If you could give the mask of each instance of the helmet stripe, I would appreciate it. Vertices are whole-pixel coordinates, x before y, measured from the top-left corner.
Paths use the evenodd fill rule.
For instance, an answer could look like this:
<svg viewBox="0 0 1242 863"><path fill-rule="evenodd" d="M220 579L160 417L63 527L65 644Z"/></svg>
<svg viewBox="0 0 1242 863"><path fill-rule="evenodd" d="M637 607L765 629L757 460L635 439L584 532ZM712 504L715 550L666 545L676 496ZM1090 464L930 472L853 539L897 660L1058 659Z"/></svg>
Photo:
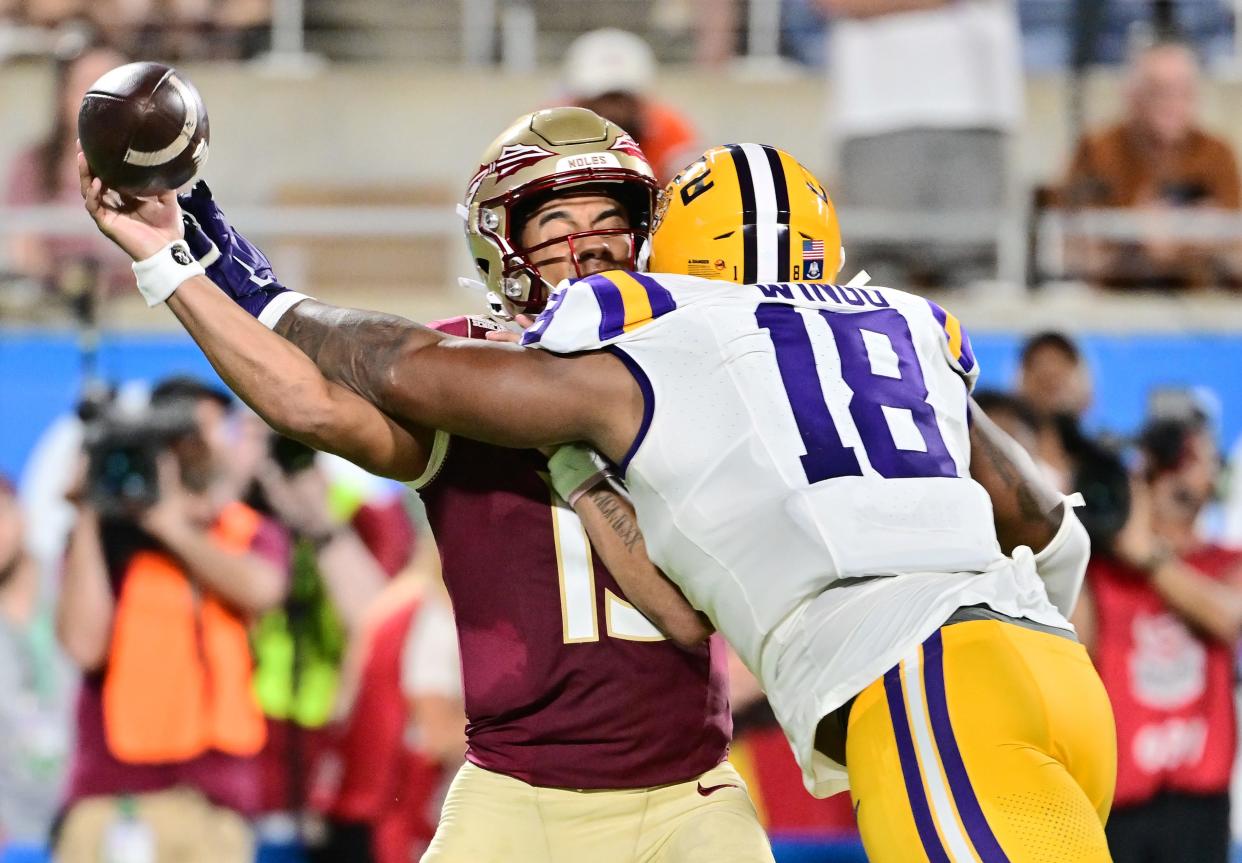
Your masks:
<svg viewBox="0 0 1242 863"><path fill-rule="evenodd" d="M741 145L731 144L725 147L730 154L737 174L742 206L743 264L743 284L752 284L758 281L758 260L757 235L753 226L756 215L756 199L754 183L752 179L750 165Z"/></svg>
<svg viewBox="0 0 1242 863"><path fill-rule="evenodd" d="M755 227L755 233L757 257L755 282L780 281L779 268L780 229L778 220L780 208L777 196L775 175L764 148L756 144L741 144L741 149L749 166L755 205L755 213L752 223ZM788 211L788 195L786 190L784 210Z"/></svg>
<svg viewBox="0 0 1242 863"><path fill-rule="evenodd" d="M778 150L770 145L762 145L773 179L773 185L776 202L776 214L778 227L777 269L776 281L784 282L790 279L791 244L789 225L791 211L787 179L784 166Z"/></svg>

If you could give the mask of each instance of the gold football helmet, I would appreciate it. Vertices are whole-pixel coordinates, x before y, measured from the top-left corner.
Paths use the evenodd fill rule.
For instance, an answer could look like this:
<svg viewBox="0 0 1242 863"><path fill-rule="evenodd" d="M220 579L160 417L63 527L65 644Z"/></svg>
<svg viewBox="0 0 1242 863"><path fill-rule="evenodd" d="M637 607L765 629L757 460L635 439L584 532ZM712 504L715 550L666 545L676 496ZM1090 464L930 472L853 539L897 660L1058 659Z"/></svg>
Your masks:
<svg viewBox="0 0 1242 863"><path fill-rule="evenodd" d="M710 149L675 177L662 193L656 218L649 269L657 273L679 273L746 284L791 281L833 283L844 260L839 224L833 205L822 184L791 155L769 145L733 144Z"/></svg>
<svg viewBox="0 0 1242 863"><path fill-rule="evenodd" d="M461 213L473 258L487 288L518 312L535 313L543 309L550 289L529 254L554 243L568 242L573 256L573 241L590 236L630 234L628 269L641 269L645 263L658 186L648 162L633 138L619 127L585 108L563 107L537 111L520 117L485 150L480 167L469 183ZM630 227L572 233L530 249L521 248L519 240L524 215L547 197L576 189L595 190L617 199L628 211Z"/></svg>

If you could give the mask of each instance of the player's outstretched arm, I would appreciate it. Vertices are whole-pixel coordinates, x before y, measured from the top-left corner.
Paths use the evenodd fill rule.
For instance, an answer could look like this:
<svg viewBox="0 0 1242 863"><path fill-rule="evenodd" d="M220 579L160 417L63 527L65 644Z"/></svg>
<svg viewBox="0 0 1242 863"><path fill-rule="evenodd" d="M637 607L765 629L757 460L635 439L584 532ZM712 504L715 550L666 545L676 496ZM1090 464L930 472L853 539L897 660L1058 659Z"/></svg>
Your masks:
<svg viewBox="0 0 1242 863"><path fill-rule="evenodd" d="M305 355L261 325L204 276L196 276L181 283L166 301L230 387L276 429L322 450L337 453L371 471L403 480L419 476L423 460L416 441L383 413L346 388L327 381ZM77 155L82 194L86 209L101 231L137 261L148 261L182 238L181 212L174 193L132 201L124 209L107 200L107 191L91 173L81 152ZM168 266L180 264L169 255Z"/></svg>
<svg viewBox="0 0 1242 863"><path fill-rule="evenodd" d="M508 345L455 338L392 316L382 316L385 326L371 327L372 313L313 304L307 314L330 329L342 324L342 317L356 324L345 329L357 342L345 366L353 369L352 387L328 380L308 354L265 327L204 276L194 276L160 292L155 301L166 301L230 387L279 431L317 448L337 453L374 472L407 479L422 471L409 469L422 458L406 425L436 428L504 446L531 447L586 439L611 458L620 459L639 430L643 411L643 394L621 362L606 354L570 359ZM181 210L173 193L138 202L128 211L105 202L105 190L79 153L79 171L86 208L102 232L145 267L164 266L182 232Z"/></svg>
<svg viewBox="0 0 1242 863"><path fill-rule="evenodd" d="M615 461L620 461L638 431L643 411L642 393L620 361L607 354L588 354L570 358L522 348L515 344L449 337L394 315L336 307L307 298L288 310L276 325L276 332L304 351L330 380L337 381L403 423L420 424L501 446L533 448L580 440L589 441Z"/></svg>
<svg viewBox="0 0 1242 863"><path fill-rule="evenodd" d="M610 380L621 387L636 388L616 362L606 358L599 365L616 367L602 377L595 374L592 363L571 367L545 358L513 360L484 352L477 361L480 373L497 375L482 382L463 375L462 360L455 357L444 371L451 376L437 387L428 367L441 353L429 350L419 354L417 376L396 371L397 362L410 362L415 352L433 346L426 329L395 315L330 306L290 291L278 281L265 254L232 227L205 184L201 182L178 199L187 216L186 240L210 277L238 305L307 353L327 378L340 383L395 417L429 451L432 439L425 428L436 427L496 443L520 445L530 440L546 441L589 436L587 430L600 422L592 397L595 387L608 391ZM540 376L539 369L557 371L550 379ZM419 399L428 393L433 398L450 397L438 402Z"/></svg>

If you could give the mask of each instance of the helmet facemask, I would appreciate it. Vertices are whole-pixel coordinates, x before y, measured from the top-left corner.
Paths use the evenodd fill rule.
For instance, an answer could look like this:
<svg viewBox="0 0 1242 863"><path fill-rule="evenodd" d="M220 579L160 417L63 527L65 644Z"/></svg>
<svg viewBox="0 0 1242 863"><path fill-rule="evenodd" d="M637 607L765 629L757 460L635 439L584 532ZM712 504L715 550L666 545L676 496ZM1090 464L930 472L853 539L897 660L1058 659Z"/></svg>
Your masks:
<svg viewBox="0 0 1242 863"><path fill-rule="evenodd" d="M502 250L501 293L505 302L515 313L538 314L557 285L541 271L539 261L542 253L562 245L565 249L554 260L567 260L571 273L564 277L574 281L597 272L614 269L639 270L646 261L651 218L651 190L645 185L637 185L630 181L603 183L592 177L590 182L571 184L561 177L541 188L524 189L522 196L495 203L505 208L505 237L498 231L490 234ZM534 214L550 202L566 198L597 197L612 199L624 214L625 226L572 231L547 238L529 246L523 245L522 235ZM603 257L608 264L602 267L593 267L591 262ZM544 258L545 269L551 260Z"/></svg>

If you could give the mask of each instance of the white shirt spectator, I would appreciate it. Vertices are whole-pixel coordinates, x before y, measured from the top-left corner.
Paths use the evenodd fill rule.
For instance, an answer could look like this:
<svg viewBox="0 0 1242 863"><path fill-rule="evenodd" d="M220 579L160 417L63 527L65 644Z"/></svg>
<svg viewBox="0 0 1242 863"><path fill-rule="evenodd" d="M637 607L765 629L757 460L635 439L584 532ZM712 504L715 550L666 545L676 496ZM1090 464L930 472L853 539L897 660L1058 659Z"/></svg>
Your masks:
<svg viewBox="0 0 1242 863"><path fill-rule="evenodd" d="M838 18L833 22L829 69L835 103L831 131L840 138L881 134L911 128L948 129L980 128L1010 130L1020 121L1022 106L1021 52L1017 15L1012 0L953 0L938 8L922 11L898 12L865 18Z"/></svg>

